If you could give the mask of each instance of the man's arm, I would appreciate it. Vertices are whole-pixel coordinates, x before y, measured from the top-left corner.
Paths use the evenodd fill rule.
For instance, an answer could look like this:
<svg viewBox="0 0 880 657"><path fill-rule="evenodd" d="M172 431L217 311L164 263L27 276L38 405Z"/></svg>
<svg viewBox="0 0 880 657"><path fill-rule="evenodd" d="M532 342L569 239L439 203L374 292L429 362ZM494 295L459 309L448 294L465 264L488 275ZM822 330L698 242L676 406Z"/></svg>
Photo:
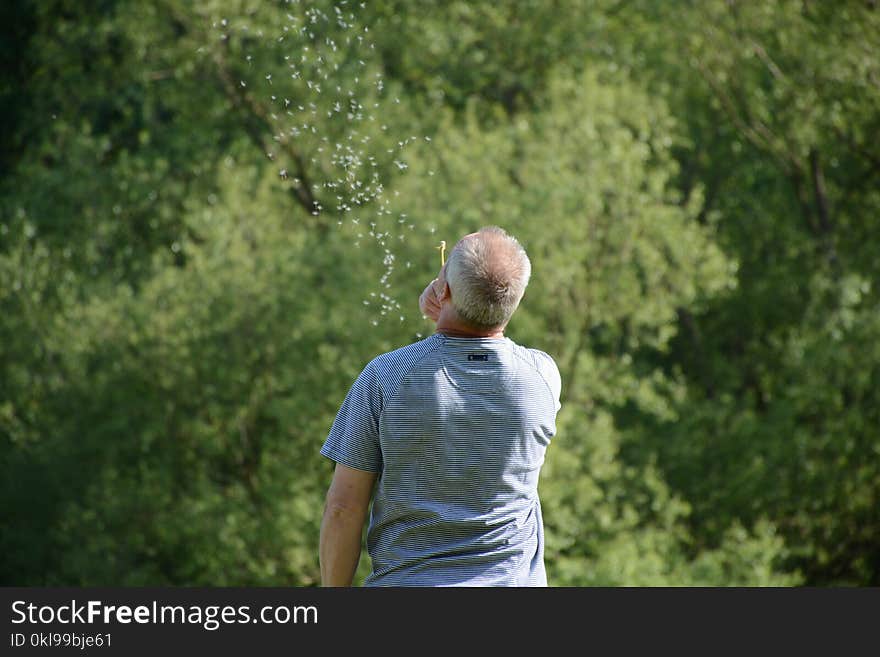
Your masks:
<svg viewBox="0 0 880 657"><path fill-rule="evenodd" d="M361 536L377 473L354 469L338 463L328 492L320 532L319 555L322 586L351 586L361 552Z"/></svg>

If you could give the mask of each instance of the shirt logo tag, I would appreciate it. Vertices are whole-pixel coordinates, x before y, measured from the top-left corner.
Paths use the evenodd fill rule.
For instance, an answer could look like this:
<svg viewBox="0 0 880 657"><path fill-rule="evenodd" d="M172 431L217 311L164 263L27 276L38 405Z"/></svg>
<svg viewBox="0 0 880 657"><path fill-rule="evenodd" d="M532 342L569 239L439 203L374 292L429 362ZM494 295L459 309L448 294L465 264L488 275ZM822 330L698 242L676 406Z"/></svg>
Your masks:
<svg viewBox="0 0 880 657"><path fill-rule="evenodd" d="M468 354L468 361L489 361L489 355L487 354Z"/></svg>

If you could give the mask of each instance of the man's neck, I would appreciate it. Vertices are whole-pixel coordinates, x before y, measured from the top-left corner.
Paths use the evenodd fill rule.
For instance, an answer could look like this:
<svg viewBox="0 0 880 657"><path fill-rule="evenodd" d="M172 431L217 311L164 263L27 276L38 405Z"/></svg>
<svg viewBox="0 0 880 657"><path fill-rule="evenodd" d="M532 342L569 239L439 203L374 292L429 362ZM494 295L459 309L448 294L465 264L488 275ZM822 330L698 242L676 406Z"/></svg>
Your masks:
<svg viewBox="0 0 880 657"><path fill-rule="evenodd" d="M436 326L436 332L452 337L469 338L504 338L504 327L485 329L476 329L460 322L455 318L446 316L445 313L441 313Z"/></svg>

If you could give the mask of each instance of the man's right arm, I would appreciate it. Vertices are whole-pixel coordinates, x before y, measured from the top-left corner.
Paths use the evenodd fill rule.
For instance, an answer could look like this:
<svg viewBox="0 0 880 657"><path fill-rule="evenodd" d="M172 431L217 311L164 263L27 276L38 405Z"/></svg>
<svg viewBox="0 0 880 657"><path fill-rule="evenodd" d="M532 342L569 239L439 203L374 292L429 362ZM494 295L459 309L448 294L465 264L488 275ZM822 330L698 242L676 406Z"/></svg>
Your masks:
<svg viewBox="0 0 880 657"><path fill-rule="evenodd" d="M351 586L360 556L362 532L376 478L376 473L359 470L338 463L328 492L320 530L319 555L322 587L344 587Z"/></svg>

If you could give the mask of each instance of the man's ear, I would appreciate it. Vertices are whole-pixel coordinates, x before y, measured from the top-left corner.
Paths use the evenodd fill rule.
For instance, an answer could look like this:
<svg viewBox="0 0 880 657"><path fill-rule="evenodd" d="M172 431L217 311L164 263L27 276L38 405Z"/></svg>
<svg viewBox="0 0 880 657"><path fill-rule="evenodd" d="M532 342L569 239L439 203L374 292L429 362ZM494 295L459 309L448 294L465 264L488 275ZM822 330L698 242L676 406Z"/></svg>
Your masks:
<svg viewBox="0 0 880 657"><path fill-rule="evenodd" d="M451 290L448 283L444 281L440 295L438 295L438 301L442 302L451 299Z"/></svg>

